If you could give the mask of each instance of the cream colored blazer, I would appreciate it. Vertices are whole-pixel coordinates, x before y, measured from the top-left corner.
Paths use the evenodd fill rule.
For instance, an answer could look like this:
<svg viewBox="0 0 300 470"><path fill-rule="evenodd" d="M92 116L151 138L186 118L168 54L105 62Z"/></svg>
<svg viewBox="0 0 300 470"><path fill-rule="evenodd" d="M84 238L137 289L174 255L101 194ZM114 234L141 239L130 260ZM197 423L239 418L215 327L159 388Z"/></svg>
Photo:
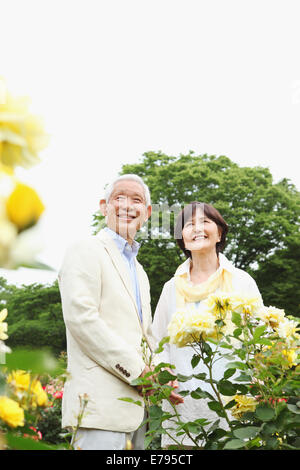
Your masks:
<svg viewBox="0 0 300 470"><path fill-rule="evenodd" d="M79 409L79 395L87 393L88 397L88 405L80 426L84 427L124 432L129 432L138 428L144 418L144 408L118 399L126 396L142 401L135 388L129 383L141 374L145 366L142 354L141 343L143 336L151 349L154 344L151 332L151 322L150 292L148 277L136 259L137 272L140 288L143 318L143 322L140 321L131 279L124 261L114 241L105 231L101 230L97 235L75 243L67 250L58 276L67 338L68 372L69 376L65 384L62 408L62 427L76 426Z"/></svg>

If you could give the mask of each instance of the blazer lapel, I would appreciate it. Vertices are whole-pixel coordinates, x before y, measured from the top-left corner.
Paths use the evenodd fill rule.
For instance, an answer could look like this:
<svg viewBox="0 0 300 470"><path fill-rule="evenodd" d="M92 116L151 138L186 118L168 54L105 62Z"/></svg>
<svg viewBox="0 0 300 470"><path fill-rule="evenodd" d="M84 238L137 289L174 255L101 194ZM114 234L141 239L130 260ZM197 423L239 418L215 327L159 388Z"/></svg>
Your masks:
<svg viewBox="0 0 300 470"><path fill-rule="evenodd" d="M149 296L148 289L147 291L148 287L149 286L145 285L144 278L143 279L144 275L143 269L141 265L138 261L139 260L135 259L135 263L140 292L141 303L142 307L147 305Z"/></svg>
<svg viewBox="0 0 300 470"><path fill-rule="evenodd" d="M111 237L102 230L96 235L102 240L109 255L124 284L124 285L128 292L131 298L134 303L138 317L139 317L138 310L136 302L131 279L128 270L122 257L115 243Z"/></svg>

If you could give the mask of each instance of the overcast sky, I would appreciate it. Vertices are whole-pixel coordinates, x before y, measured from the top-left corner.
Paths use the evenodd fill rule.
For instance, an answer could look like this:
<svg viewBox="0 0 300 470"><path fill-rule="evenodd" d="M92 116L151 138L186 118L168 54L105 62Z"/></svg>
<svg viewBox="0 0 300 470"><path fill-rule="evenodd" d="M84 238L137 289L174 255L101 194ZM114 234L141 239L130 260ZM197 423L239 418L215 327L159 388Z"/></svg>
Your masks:
<svg viewBox="0 0 300 470"><path fill-rule="evenodd" d="M38 191L47 208L39 224L44 246L39 259L58 270L67 244L76 238L91 234L92 215L96 210L105 185L120 171L122 164L138 162L144 152L153 150L175 155L193 150L200 154L226 155L241 166L268 166L276 181L286 176L300 189L299 159L300 155L300 118L299 1L253 0L209 0L150 0L34 0L0 0L1 9L0 48L0 74L5 78L9 90L16 95L29 95L32 101L31 111L42 116L51 139L48 148L41 153L42 163L26 172L19 170L18 175ZM57 274L23 270L13 272L0 271L11 282L51 282Z"/></svg>

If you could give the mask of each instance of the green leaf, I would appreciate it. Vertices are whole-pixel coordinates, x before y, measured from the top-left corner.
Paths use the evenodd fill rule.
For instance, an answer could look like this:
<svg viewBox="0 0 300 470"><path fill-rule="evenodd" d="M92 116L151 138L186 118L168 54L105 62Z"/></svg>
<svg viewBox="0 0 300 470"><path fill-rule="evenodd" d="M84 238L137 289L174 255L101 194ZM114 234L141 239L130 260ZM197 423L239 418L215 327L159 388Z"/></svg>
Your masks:
<svg viewBox="0 0 300 470"><path fill-rule="evenodd" d="M235 362L230 362L226 364L226 369L230 369L234 368L244 370L248 369L248 367L245 363L238 361L233 361Z"/></svg>
<svg viewBox="0 0 300 470"><path fill-rule="evenodd" d="M157 354L158 354L162 352L164 348L163 349L164 344L168 343L170 339L170 338L171 337L167 336L165 337L160 341L158 346L156 350L154 351L156 355Z"/></svg>
<svg viewBox="0 0 300 470"><path fill-rule="evenodd" d="M208 374L204 373L200 373L198 374L193 374L193 377L199 380L204 380L206 379L206 375Z"/></svg>
<svg viewBox="0 0 300 470"><path fill-rule="evenodd" d="M167 363L161 362L163 363L160 363L155 367L154 372L156 373L160 371L162 369L166 368L175 369L175 366L168 363Z"/></svg>
<svg viewBox="0 0 300 470"><path fill-rule="evenodd" d="M139 377L135 379L130 382L131 387L132 386L145 385L150 385L150 380L145 377Z"/></svg>
<svg viewBox="0 0 300 470"><path fill-rule="evenodd" d="M225 444L225 445L223 449L226 450L224 449L230 450L243 448L245 446L245 442L239 439L233 439L229 441Z"/></svg>
<svg viewBox="0 0 300 470"><path fill-rule="evenodd" d="M266 444L266 448L272 450L274 450L278 448L279 446L279 442L277 438L276 437L272 437L268 439L267 438Z"/></svg>
<svg viewBox="0 0 300 470"><path fill-rule="evenodd" d="M236 338L238 338L241 334L243 330L241 329L243 328L238 327L240 328L236 328L233 332L233 336Z"/></svg>
<svg viewBox="0 0 300 470"><path fill-rule="evenodd" d="M191 397L195 399L210 398L211 398L211 395L209 393L198 388L199 389L194 390L190 393Z"/></svg>
<svg viewBox="0 0 300 470"><path fill-rule="evenodd" d="M190 393L190 391L189 390L186 390L178 392L178 394L184 397L189 395Z"/></svg>
<svg viewBox="0 0 300 470"><path fill-rule="evenodd" d="M234 379L238 382L251 382L252 379L250 375L243 373L242 373L237 377Z"/></svg>
<svg viewBox="0 0 300 470"><path fill-rule="evenodd" d="M234 436L240 439L251 439L255 437L256 437L260 430L260 427L250 426L245 426L247 427L239 428L233 431Z"/></svg>
<svg viewBox="0 0 300 470"><path fill-rule="evenodd" d="M263 424L262 430L262 434L265 435L271 435L275 433L278 429L278 425L276 423L272 422L269 423L267 422Z"/></svg>
<svg viewBox="0 0 300 470"><path fill-rule="evenodd" d="M162 409L159 406L155 405L151 405L149 409L149 417L152 419L161 419L163 413Z"/></svg>
<svg viewBox="0 0 300 470"><path fill-rule="evenodd" d="M265 344L265 340L261 339L260 339L263 334L264 333L266 329L266 325L260 325L262 326L258 326L254 331L253 335L253 339L248 342L248 344L253 344L257 343L261 344ZM264 342L261 342L262 341Z"/></svg>
<svg viewBox="0 0 300 470"><path fill-rule="evenodd" d="M176 378L176 376L171 374L169 371L165 370L163 371L161 371L158 375L158 379L159 383L163 385L171 381L174 381Z"/></svg>
<svg viewBox="0 0 300 470"><path fill-rule="evenodd" d="M215 401L211 401L213 402L209 402L208 405L211 410L218 412L222 411L222 408L219 402Z"/></svg>
<svg viewBox="0 0 300 470"><path fill-rule="evenodd" d="M231 408L236 405L236 401L234 399L232 400L226 404L226 406L224 407L226 410Z"/></svg>
<svg viewBox="0 0 300 470"><path fill-rule="evenodd" d="M127 402L132 403L139 406L143 406L141 401L138 400L136 401L131 398L123 397L125 398L119 398L117 399L123 401Z"/></svg>
<svg viewBox="0 0 300 470"><path fill-rule="evenodd" d="M232 321L236 326L240 327L241 325L242 320L241 315L236 312L232 312Z"/></svg>
<svg viewBox="0 0 300 470"><path fill-rule="evenodd" d="M194 434L198 434L201 430L201 425L198 424L194 422L188 422L184 424L183 427L184 430Z"/></svg>
<svg viewBox="0 0 300 470"><path fill-rule="evenodd" d="M237 383L236 386L237 390L239 390L242 394L246 395L248 392L248 387L245 385Z"/></svg>
<svg viewBox="0 0 300 470"><path fill-rule="evenodd" d="M300 409L297 405L291 404L287 404L287 408L293 413L298 414L300 414Z"/></svg>
<svg viewBox="0 0 300 470"><path fill-rule="evenodd" d="M195 368L198 364L199 363L201 358L199 358L201 357L197 355L193 355L191 362L192 367Z"/></svg>
<svg viewBox="0 0 300 470"><path fill-rule="evenodd" d="M255 329L253 334L253 338L255 341L259 339L262 335L266 329L266 325L263 325L259 326Z"/></svg>
<svg viewBox="0 0 300 470"><path fill-rule="evenodd" d="M273 345L273 342L269 340L266 338L261 338L257 340L256 343L257 344L259 344L271 346Z"/></svg>
<svg viewBox="0 0 300 470"><path fill-rule="evenodd" d="M236 370L235 368L232 368L225 370L224 375L224 379L228 379L229 378L233 375L235 374Z"/></svg>
<svg viewBox="0 0 300 470"><path fill-rule="evenodd" d="M35 350L21 349L16 348L11 353L6 355L5 359L6 359L5 367L9 370L17 370L19 369L31 372L33 374L39 375L50 374L54 376L60 374L64 372L64 370L57 360L48 350L44 349L40 350Z"/></svg>
<svg viewBox="0 0 300 470"><path fill-rule="evenodd" d="M219 342L218 344L220 348L229 349L233 349L232 345L224 342L223 340L223 342Z"/></svg>
<svg viewBox="0 0 300 470"><path fill-rule="evenodd" d="M177 374L177 380L180 382L185 382L193 378L193 375L189 376L186 376L181 374Z"/></svg>
<svg viewBox="0 0 300 470"><path fill-rule="evenodd" d="M221 394L225 396L231 396L235 395L236 391L236 386L229 381L227 380L221 380L218 385L218 389Z"/></svg>
<svg viewBox="0 0 300 470"><path fill-rule="evenodd" d="M144 445L145 449L147 449L151 443L155 436L156 435L153 434L145 436L144 441Z"/></svg>
<svg viewBox="0 0 300 470"><path fill-rule="evenodd" d="M6 433L5 437L7 444L10 449L17 450L54 450L61 449L64 447L49 444L45 443L42 441L37 441L30 438L24 438L16 435L9 432L10 433Z"/></svg>
<svg viewBox="0 0 300 470"><path fill-rule="evenodd" d="M201 389L199 386L198 388L194 390L190 393L193 398L197 399L204 398L208 398L214 401L214 398L209 392L201 390Z"/></svg>
<svg viewBox="0 0 300 470"><path fill-rule="evenodd" d="M274 409L267 406L262 405L258 405L255 411L255 415L261 420L264 421L268 421L272 420L275 416L275 412Z"/></svg>

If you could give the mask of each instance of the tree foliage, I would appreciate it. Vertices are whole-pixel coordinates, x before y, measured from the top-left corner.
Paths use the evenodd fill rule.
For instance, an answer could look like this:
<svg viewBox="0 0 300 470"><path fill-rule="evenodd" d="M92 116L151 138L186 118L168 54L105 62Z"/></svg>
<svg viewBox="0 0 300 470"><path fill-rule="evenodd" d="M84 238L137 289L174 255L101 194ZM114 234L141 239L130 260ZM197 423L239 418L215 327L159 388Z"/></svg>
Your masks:
<svg viewBox="0 0 300 470"><path fill-rule="evenodd" d="M287 238L286 243L286 248L279 250L270 257L266 263L261 263L255 275L264 299L267 304L273 304L280 308L285 309L286 313L295 316L300 317L300 291L299 287L300 283L300 243L299 236L292 236Z"/></svg>
<svg viewBox="0 0 300 470"><path fill-rule="evenodd" d="M0 300L2 307L7 307L9 324L8 333L9 337L6 343L12 348L23 346L35 348L47 347L53 352L57 354L66 349L65 328L62 312L60 295L57 280L50 286L39 284L23 285L19 287L13 285L9 285L4 278L0 278Z"/></svg>

